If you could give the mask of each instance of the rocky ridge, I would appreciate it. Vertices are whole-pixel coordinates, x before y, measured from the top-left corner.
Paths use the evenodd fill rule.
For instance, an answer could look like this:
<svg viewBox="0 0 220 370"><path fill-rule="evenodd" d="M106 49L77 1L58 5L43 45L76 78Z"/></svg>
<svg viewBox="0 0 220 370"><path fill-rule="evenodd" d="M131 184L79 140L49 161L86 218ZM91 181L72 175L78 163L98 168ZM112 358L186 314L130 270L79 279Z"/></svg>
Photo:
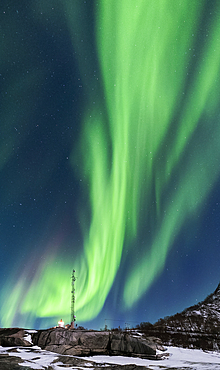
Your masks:
<svg viewBox="0 0 220 370"><path fill-rule="evenodd" d="M39 330L32 335L33 344L38 346L43 349L65 355L82 356L105 355L110 355L133 356L144 358L156 358L156 349L158 348L163 349L162 345L154 338L146 338L136 333L126 333L102 331L75 330L59 328L52 328L54 329L43 330Z"/></svg>
<svg viewBox="0 0 220 370"><path fill-rule="evenodd" d="M150 359L158 359L156 352L157 349L164 350L161 341L156 338L146 338L136 332L132 333L122 332L96 331L83 330L75 329L53 328L45 330L28 330L16 328L7 328L3 329L0 329L0 346L5 347L29 347L36 346L44 350L57 353L61 355L74 356L112 355L116 355L138 357Z"/></svg>

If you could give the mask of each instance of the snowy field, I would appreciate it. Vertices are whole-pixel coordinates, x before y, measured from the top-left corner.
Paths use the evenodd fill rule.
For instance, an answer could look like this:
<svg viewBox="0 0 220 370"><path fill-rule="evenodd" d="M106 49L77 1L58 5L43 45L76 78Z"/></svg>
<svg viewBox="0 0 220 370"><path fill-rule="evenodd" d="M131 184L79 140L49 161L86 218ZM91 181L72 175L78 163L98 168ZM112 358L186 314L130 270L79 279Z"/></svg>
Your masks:
<svg viewBox="0 0 220 370"><path fill-rule="evenodd" d="M63 370L67 368L70 370L77 369L81 370L90 369L107 368L111 369L111 364L126 365L130 364L140 366L144 366L148 369L155 370L162 370L171 369L175 370L179 369L208 370L220 370L220 353L212 352L204 352L201 350L196 350L173 347L167 347L167 351L165 353L169 354L164 360L149 360L136 358L117 356L98 356L81 358L72 356L62 356L58 354L42 350L38 346L20 348L16 347L0 347L0 355L7 354L10 356L14 356L19 357L25 361L18 364L22 367L33 369L46 370L50 365L50 369L57 370Z"/></svg>
<svg viewBox="0 0 220 370"><path fill-rule="evenodd" d="M101 363L111 363L124 365L127 364L135 364L141 366L145 366L149 369L155 370L176 369L182 369L205 370L212 370L216 369L220 370L220 353L214 352L205 352L201 350L191 349L187 349L176 347L167 347L167 351L165 353L169 353L168 357L162 360L148 360L136 358L123 357L119 356L98 356L90 357L91 360ZM164 353L159 351L157 353Z"/></svg>

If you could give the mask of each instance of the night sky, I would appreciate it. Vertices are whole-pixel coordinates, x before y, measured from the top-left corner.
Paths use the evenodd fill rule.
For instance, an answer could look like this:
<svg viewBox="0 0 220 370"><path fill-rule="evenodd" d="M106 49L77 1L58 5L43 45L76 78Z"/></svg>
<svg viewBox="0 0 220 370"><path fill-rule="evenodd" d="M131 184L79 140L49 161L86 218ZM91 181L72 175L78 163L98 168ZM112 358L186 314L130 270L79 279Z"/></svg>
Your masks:
<svg viewBox="0 0 220 370"><path fill-rule="evenodd" d="M0 80L1 84L0 109L0 187L1 191L0 226L1 259L0 266L1 327L19 326L38 329L57 325L59 318L70 323L71 289L71 272L76 270L76 321L78 325L93 328L133 326L143 321L154 322L162 317L176 313L200 301L215 290L219 282L220 260L220 50L220 2L209 0L172 1L168 0L93 0L31 0L19 2L2 0L0 6Z"/></svg>

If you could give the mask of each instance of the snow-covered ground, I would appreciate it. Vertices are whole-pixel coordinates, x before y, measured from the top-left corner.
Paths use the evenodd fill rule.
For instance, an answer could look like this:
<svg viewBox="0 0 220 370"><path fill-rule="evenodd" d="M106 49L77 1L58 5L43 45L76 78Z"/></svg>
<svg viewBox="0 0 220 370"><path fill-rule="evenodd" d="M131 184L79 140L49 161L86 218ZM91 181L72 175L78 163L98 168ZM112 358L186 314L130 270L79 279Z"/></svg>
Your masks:
<svg viewBox="0 0 220 370"><path fill-rule="evenodd" d="M58 355L54 353L46 351L41 350L41 348L36 346L30 347L21 347L23 348L15 347L1 347L0 345L0 354L8 353L11 356L19 357L25 361L25 362L18 364L22 366L27 366L33 369L45 370L46 367L50 365L51 367L51 364L54 360L58 358ZM59 370L62 368L58 367L53 367L54 370ZM18 350L15 352L10 352L13 348Z"/></svg>
<svg viewBox="0 0 220 370"><path fill-rule="evenodd" d="M74 356L61 356L58 354L42 350L38 346L17 348L17 347L0 347L0 354L8 353L11 356L19 357L25 361L19 365L23 366L27 366L32 369L45 370L49 365L52 370L63 370L67 368L70 370L81 369L87 369L91 370L97 368L98 363L102 367L108 367L108 364L120 364L118 365L134 364L138 366L146 366L146 369L157 370L176 369L211 370L220 370L220 353L214 352L204 352L201 350L196 350L173 347L167 347L168 357L162 360L149 360L136 358L117 356L99 356L79 358L82 362L81 364L74 364ZM65 357L73 357L73 366L69 363L65 366L61 359Z"/></svg>
<svg viewBox="0 0 220 370"><path fill-rule="evenodd" d="M111 363L124 365L127 364L135 364L141 366L145 366L150 369L154 370L169 369L184 369L184 368L196 370L220 370L220 353L214 352L205 352L201 350L191 349L187 349L176 347L167 347L167 351L165 353L169 353L168 357L162 360L149 360L137 358L133 358L118 356L96 356L87 358L100 363Z"/></svg>

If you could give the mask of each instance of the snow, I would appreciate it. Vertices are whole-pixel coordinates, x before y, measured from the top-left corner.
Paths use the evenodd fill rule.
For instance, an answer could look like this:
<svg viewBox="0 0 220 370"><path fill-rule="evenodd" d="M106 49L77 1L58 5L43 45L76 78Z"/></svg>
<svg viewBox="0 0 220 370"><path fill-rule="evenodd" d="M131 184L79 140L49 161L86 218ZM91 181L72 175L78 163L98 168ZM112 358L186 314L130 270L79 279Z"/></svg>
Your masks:
<svg viewBox="0 0 220 370"><path fill-rule="evenodd" d="M0 345L0 354L4 353L8 353L11 356L20 357L20 358L25 361L19 364L21 366L27 366L33 369L44 370L45 370L45 367L51 365L51 364L54 360L58 358L57 354L48 351L44 351L40 349L40 348L36 346L32 347L24 347L20 348L14 347L1 347ZM55 370L62 369L58 367L56 369L55 364L51 367ZM17 350L19 352L11 352L12 348ZM36 349L33 352L32 349Z"/></svg>
<svg viewBox="0 0 220 370"><path fill-rule="evenodd" d="M37 333L37 331L35 330L25 330L25 332L24 339L30 343L32 346L33 344L31 334L33 333Z"/></svg>
<svg viewBox="0 0 220 370"><path fill-rule="evenodd" d="M196 313L198 315L202 315L201 312L201 311L194 310L193 313Z"/></svg>
<svg viewBox="0 0 220 370"><path fill-rule="evenodd" d="M144 366L151 370L172 369L177 369L182 370L186 369L199 370L220 370L220 353L216 352L205 352L201 350L191 349L187 349L176 347L167 347L166 352L157 351L157 353L168 354L167 358L160 360L150 360L137 358L118 356L97 356L80 358L80 359L88 360L94 363L94 368L98 368L95 363L106 364L106 368L110 364L118 364L122 365L129 364ZM19 357L25 361L19 365L22 366L26 366L32 369L44 370L46 368L50 366L52 370L62 370L65 366L59 359L59 362L53 363L58 358L58 354L44 350L41 350L38 346L28 347L0 347L0 354L8 353L11 356ZM85 369L93 370L93 366L90 362L86 364L82 364L78 366L74 365L67 365L69 370L78 369L82 370ZM16 349L18 352L11 352ZM67 356L71 358L75 356Z"/></svg>
<svg viewBox="0 0 220 370"><path fill-rule="evenodd" d="M25 333L24 339L30 343L31 344L33 344L32 340L31 335L27 333L26 335Z"/></svg>
<svg viewBox="0 0 220 370"><path fill-rule="evenodd" d="M184 369L184 368L196 370L212 370L216 369L220 370L220 353L214 352L205 352L201 350L191 349L187 349L176 347L167 347L167 352L169 353L169 357L165 359L161 360L149 360L137 358L117 356L95 356L87 358L88 359L100 363L111 363L124 365L126 364L130 364L142 366L148 366L148 368L154 370L158 370L162 367L169 369L175 368ZM162 353L159 350L158 353Z"/></svg>

